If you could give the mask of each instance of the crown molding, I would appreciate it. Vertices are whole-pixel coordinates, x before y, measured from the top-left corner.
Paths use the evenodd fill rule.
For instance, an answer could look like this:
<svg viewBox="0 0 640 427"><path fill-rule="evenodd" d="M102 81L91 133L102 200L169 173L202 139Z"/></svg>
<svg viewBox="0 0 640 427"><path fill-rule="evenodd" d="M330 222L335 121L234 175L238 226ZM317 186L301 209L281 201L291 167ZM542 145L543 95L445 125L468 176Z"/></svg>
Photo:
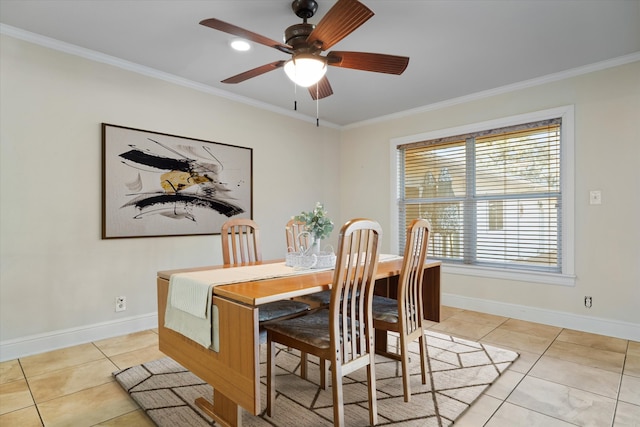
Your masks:
<svg viewBox="0 0 640 427"><path fill-rule="evenodd" d="M301 114L287 109L281 108L243 96L238 95L152 68L92 50L10 26L5 24L0 24L0 34L6 35L21 40L55 50L119 68L188 88L219 97L300 120L316 124L316 118ZM322 119L322 126L339 130L340 126Z"/></svg>
<svg viewBox="0 0 640 427"><path fill-rule="evenodd" d="M317 118L308 116L215 88L132 62L84 48L4 24L0 24L0 33L12 37L55 50L103 63L182 86L251 106L315 124ZM544 76L467 95L387 115L342 126L322 120L322 125L329 128L346 130L397 119L457 105L527 88L541 85L635 62L640 60L640 51L631 54Z"/></svg>
<svg viewBox="0 0 640 427"><path fill-rule="evenodd" d="M351 129L373 124L406 117L426 112L445 108L469 102L545 84L615 67L635 62L640 60L640 52L636 52L631 54L556 73L512 84L451 99L380 117L343 126L342 129Z"/></svg>

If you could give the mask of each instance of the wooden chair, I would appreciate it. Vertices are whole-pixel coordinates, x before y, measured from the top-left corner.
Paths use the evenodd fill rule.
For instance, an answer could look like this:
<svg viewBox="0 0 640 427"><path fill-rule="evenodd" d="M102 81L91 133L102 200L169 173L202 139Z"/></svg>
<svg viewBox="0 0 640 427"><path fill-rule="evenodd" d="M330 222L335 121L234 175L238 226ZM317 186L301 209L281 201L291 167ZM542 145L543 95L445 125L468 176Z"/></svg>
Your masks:
<svg viewBox="0 0 640 427"><path fill-rule="evenodd" d="M301 239L300 234L306 232L306 223L292 219L287 222L285 230L287 243L288 252L300 252L301 248L307 249L311 243L311 239L310 235L304 235ZM309 304L313 308L328 307L331 293L331 291L321 291L311 294L298 297L295 299ZM305 377L305 371L303 368L302 376Z"/></svg>
<svg viewBox="0 0 640 427"><path fill-rule="evenodd" d="M369 415L371 425L377 424L377 411L374 344L374 335L371 313L381 234L381 226L376 222L365 219L355 219L347 222L340 231L336 266L333 277L329 309L316 310L310 314L292 319L272 322L265 326L267 330L267 413L270 417L274 411L275 388L275 344L279 343L319 357L322 373L327 360L331 363L331 375L332 381L334 426L344 426L344 418L342 378L354 371L363 367L367 368ZM321 375L321 385L324 389L325 376Z"/></svg>
<svg viewBox="0 0 640 427"><path fill-rule="evenodd" d="M223 258L223 263L230 265L239 265L247 263L257 262L262 260L260 241L259 225L250 219L238 218L226 221L222 226L221 231L221 235ZM265 304L259 306L259 321L261 326L270 321L299 315L308 311L310 306L304 302L289 300L283 300Z"/></svg>
<svg viewBox="0 0 640 427"><path fill-rule="evenodd" d="M311 242L311 238L309 234L301 234L306 232L306 222L298 221L292 218L287 222L285 230L286 235L287 249L288 252L299 252L302 250L307 250Z"/></svg>
<svg viewBox="0 0 640 427"><path fill-rule="evenodd" d="M407 229L407 236L403 264L399 278L397 296L397 300L374 295L373 302L373 325L376 330L392 331L399 334L399 353L388 353L384 355L402 361L402 373L405 402L409 402L411 394L409 376L409 344L417 339L419 340L422 384L426 384L427 362L426 343L424 333L424 321L422 291L424 268L428 245L430 225L428 221L423 219L415 219Z"/></svg>
<svg viewBox="0 0 640 427"><path fill-rule="evenodd" d="M260 233L258 225L253 220L244 218L229 219L222 225L221 234L223 257L223 263L233 265L262 261L260 241Z"/></svg>

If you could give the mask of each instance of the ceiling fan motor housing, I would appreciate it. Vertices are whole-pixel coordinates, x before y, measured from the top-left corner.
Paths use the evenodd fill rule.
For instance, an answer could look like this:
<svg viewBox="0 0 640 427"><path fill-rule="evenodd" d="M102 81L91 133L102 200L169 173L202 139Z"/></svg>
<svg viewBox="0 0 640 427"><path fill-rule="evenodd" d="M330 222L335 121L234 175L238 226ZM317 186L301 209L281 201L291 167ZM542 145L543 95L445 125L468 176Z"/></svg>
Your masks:
<svg viewBox="0 0 640 427"><path fill-rule="evenodd" d="M306 22L306 20L314 16L314 15L317 10L318 6L316 1L312 0L294 0L291 7L296 15L301 18Z"/></svg>
<svg viewBox="0 0 640 427"><path fill-rule="evenodd" d="M307 38L312 31L315 27L315 25L306 23L296 24L291 26L286 29L284 35L285 43L293 47L294 51L311 52L318 49L312 49L307 42Z"/></svg>

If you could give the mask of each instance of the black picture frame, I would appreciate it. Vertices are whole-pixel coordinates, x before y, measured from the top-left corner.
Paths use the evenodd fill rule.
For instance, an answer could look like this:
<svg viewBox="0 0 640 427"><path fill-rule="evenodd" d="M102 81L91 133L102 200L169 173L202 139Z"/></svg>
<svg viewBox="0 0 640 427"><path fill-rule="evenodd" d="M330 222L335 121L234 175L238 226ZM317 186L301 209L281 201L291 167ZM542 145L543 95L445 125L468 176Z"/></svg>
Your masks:
<svg viewBox="0 0 640 427"><path fill-rule="evenodd" d="M251 148L102 123L103 193L102 239L220 234L221 225L231 217L252 218L252 168L253 152Z"/></svg>

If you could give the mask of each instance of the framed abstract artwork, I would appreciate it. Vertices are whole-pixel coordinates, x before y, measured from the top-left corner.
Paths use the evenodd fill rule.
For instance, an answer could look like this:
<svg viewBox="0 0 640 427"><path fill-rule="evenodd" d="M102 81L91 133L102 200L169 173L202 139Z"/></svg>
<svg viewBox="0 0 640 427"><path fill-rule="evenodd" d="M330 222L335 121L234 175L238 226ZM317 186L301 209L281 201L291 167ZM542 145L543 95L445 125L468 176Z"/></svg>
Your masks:
<svg viewBox="0 0 640 427"><path fill-rule="evenodd" d="M248 148L102 123L103 163L103 206L102 239L117 238L219 234L222 224L231 217L252 218L252 149Z"/></svg>

